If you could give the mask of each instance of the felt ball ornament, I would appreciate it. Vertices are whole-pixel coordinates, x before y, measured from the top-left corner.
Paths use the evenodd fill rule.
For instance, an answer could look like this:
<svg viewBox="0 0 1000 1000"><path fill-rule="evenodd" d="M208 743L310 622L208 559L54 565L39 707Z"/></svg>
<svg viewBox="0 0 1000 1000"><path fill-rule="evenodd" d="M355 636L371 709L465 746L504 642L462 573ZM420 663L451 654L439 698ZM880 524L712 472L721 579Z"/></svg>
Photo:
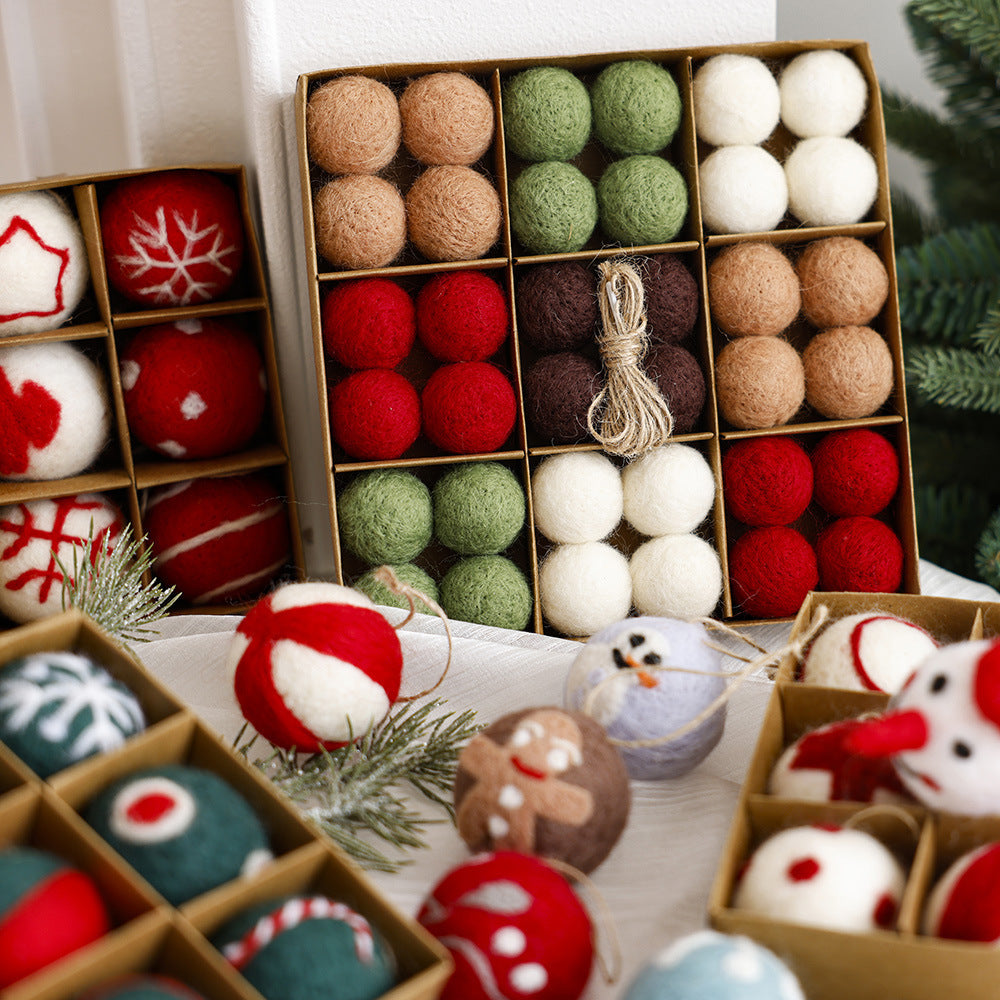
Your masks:
<svg viewBox="0 0 1000 1000"><path fill-rule="evenodd" d="M540 706L507 713L474 736L459 755L454 791L456 828L471 851L514 850L564 862L587 874L607 858L625 827L631 802L627 771L616 747L609 741L602 727L588 715L551 706Z"/></svg>
<svg viewBox="0 0 1000 1000"><path fill-rule="evenodd" d="M878 190L878 171L873 155L853 139L843 137L823 136L800 140L784 162L784 169L787 185L789 210L798 220L808 226L840 226L853 224L862 220L874 203Z"/></svg>
<svg viewBox="0 0 1000 1000"><path fill-rule="evenodd" d="M641 268L641 279L644 293L647 318L647 332L652 343L671 343L683 340L692 333L698 316L699 308L699 294L697 284L691 272L677 254L657 254L646 259Z"/></svg>
<svg viewBox="0 0 1000 1000"><path fill-rule="evenodd" d="M778 84L770 70L761 59L747 55L726 53L709 58L696 71L693 80L694 119L697 135L703 141L713 146L754 145L762 143L771 135L779 120L780 104Z"/></svg>
<svg viewBox="0 0 1000 1000"><path fill-rule="evenodd" d="M761 232L776 229L788 208L788 183L782 165L769 153L758 145L719 146L698 165L702 216L706 227L717 233L738 233Z"/></svg>
<svg viewBox="0 0 1000 1000"><path fill-rule="evenodd" d="M638 532L652 536L692 532L708 515L715 497L715 480L711 468L702 453L690 445L670 443L646 452L625 466L622 475L624 516Z"/></svg>
<svg viewBox="0 0 1000 1000"><path fill-rule="evenodd" d="M619 525L623 512L623 491L620 471L604 453L593 451L572 451L545 457L530 476L535 528L553 543L573 543L604 540Z"/></svg>
<svg viewBox="0 0 1000 1000"><path fill-rule="evenodd" d="M855 428L832 432L823 437L813 449L811 456L814 478L814 500L833 516L867 515L874 516L887 507L897 491L900 476L899 459L895 449L886 437L867 428Z"/></svg>
<svg viewBox="0 0 1000 1000"><path fill-rule="evenodd" d="M441 580L439 591L442 608L450 618L503 629L522 630L527 626L532 610L531 589L524 573L508 558L494 554L465 557L450 567Z"/></svg>
<svg viewBox="0 0 1000 1000"><path fill-rule="evenodd" d="M407 237L407 213L402 194L384 178L368 175L343 175L335 178L319 189L315 196L313 208L317 249L322 257L335 268L353 270L385 267L393 263L403 251Z"/></svg>
<svg viewBox="0 0 1000 1000"><path fill-rule="evenodd" d="M816 550L821 588L830 591L895 592L902 582L904 554L900 539L888 525L872 517L859 515L837 519L822 530L816 541Z"/></svg>
<svg viewBox="0 0 1000 1000"><path fill-rule="evenodd" d="M125 410L131 433L139 441L166 457L185 460L216 457L238 451L250 442L262 424L267 398L267 381L262 359L252 335L228 319L194 318L144 328L137 332L120 356L119 360Z"/></svg>
<svg viewBox="0 0 1000 1000"><path fill-rule="evenodd" d="M652 346L647 353L642 365L647 375L654 383L666 401L673 421L673 433L686 434L694 430L700 419L704 408L706 393L705 378L700 365L694 355L684 347L671 343L660 343Z"/></svg>
<svg viewBox="0 0 1000 1000"><path fill-rule="evenodd" d="M848 325L818 332L807 344L802 356L806 400L813 409L830 419L853 419L872 415L887 401L894 388L894 369L891 351L885 339L869 327Z"/></svg>
<svg viewBox="0 0 1000 1000"><path fill-rule="evenodd" d="M0 444L0 477L15 480L52 480L76 475L93 464L109 441L110 409L104 374L95 363L70 342L47 342L0 348L0 424L4 429Z"/></svg>
<svg viewBox="0 0 1000 1000"><path fill-rule="evenodd" d="M48 851L25 845L0 848L0 988L6 989L73 953L97 941L111 930L110 915L91 876Z"/></svg>
<svg viewBox="0 0 1000 1000"><path fill-rule="evenodd" d="M754 617L767 619L793 616L798 610L806 596L820 581L816 552L802 534L791 526L777 526L753 527L741 535L729 546L728 571L734 601L742 613Z"/></svg>
<svg viewBox="0 0 1000 1000"><path fill-rule="evenodd" d="M423 75L409 83L399 99L403 143L411 154L422 163L430 165L472 165L485 154L493 140L494 128L494 111L491 97L481 85L464 73L443 71Z"/></svg>
<svg viewBox="0 0 1000 1000"><path fill-rule="evenodd" d="M802 358L788 342L778 337L743 337L731 341L724 346L715 359L716 391L719 408L725 420L734 427L745 429L765 429L786 424L796 415L806 397L806 382Z"/></svg>
<svg viewBox="0 0 1000 1000"><path fill-rule="evenodd" d="M540 352L554 352L576 350L594 343L599 320L596 277L585 265L577 261L565 261L534 266L518 275L515 295L519 333Z"/></svg>
<svg viewBox="0 0 1000 1000"><path fill-rule="evenodd" d="M427 168L410 187L406 197L407 230L410 239L418 251L430 261L466 261L484 257L499 239L502 217L500 199L496 189L484 175L468 167L459 165L441 165Z"/></svg>
<svg viewBox="0 0 1000 1000"><path fill-rule="evenodd" d="M129 177L116 181L100 205L100 224L108 279L113 288L130 301L145 305L166 307L198 304L222 298L232 289L239 275L246 246L240 205L233 188L219 176L206 170L161 170Z"/></svg>
<svg viewBox="0 0 1000 1000"><path fill-rule="evenodd" d="M118 749L129 738L146 729L145 715L136 695L88 655L67 651L50 651L21 656L0 666L0 740L38 775L45 778L81 760Z"/></svg>
<svg viewBox="0 0 1000 1000"><path fill-rule="evenodd" d="M726 713L724 704L707 716L696 728L675 738L672 734L710 708L726 689L721 673L721 654L710 646L705 626L670 618L641 616L622 621L592 636L574 659L566 679L565 704L572 710L581 711L595 719L619 748L630 777L643 780L679 777L694 769L713 749L722 737ZM628 744L650 741L648 747ZM684 668L674 672L669 667Z"/></svg>
<svg viewBox="0 0 1000 1000"><path fill-rule="evenodd" d="M398 372L381 368L376 368L352 373L332 387L329 393L329 406L331 433L337 445L351 457L363 460L385 460L399 458L413 445L420 433L421 425L419 394L410 381Z"/></svg>
<svg viewBox="0 0 1000 1000"><path fill-rule="evenodd" d="M545 355L533 361L524 373L523 381L525 416L530 428L548 444L567 444L579 442L589 437L587 412L602 387L600 367L590 358L576 352L567 351Z"/></svg>
<svg viewBox="0 0 1000 1000"><path fill-rule="evenodd" d="M781 333L795 320L801 305L799 278L791 262L780 249L770 244L750 242L731 245L720 252L711 263L708 273L709 307L712 319L728 336L773 336Z"/></svg>
<svg viewBox="0 0 1000 1000"><path fill-rule="evenodd" d="M352 74L335 78L315 89L309 97L306 107L306 142L310 159L330 174L374 174L389 165L397 154L402 131L400 109L395 96L387 85L370 77Z"/></svg>
<svg viewBox="0 0 1000 1000"><path fill-rule="evenodd" d="M722 461L723 494L728 513L742 523L753 526L786 525L795 521L804 513L812 498L814 478L810 457L796 441L786 436L769 436L760 438L750 438L736 442L727 448Z"/></svg>
<svg viewBox="0 0 1000 1000"><path fill-rule="evenodd" d="M481 271L449 271L435 276L421 288L416 300L416 315L417 333L422 343L435 358L444 362L485 361L504 344L510 329L510 315L505 295L496 281Z"/></svg>
<svg viewBox="0 0 1000 1000"><path fill-rule="evenodd" d="M622 619L628 614L632 603L632 581L627 558L619 551L603 541L590 541L572 544L557 545L546 554L540 565L538 578L542 615L551 626L567 636L589 636Z"/></svg>
<svg viewBox="0 0 1000 1000"><path fill-rule="evenodd" d="M409 355L416 337L416 314L413 301L407 291L395 281L382 277L369 277L336 284L324 297L321 312L322 337L327 353L341 365L349 369L393 368Z"/></svg>
<svg viewBox="0 0 1000 1000"><path fill-rule="evenodd" d="M158 974L135 973L114 977L79 995L82 1000L206 1000L201 994L196 992L184 983L172 977Z"/></svg>
<svg viewBox="0 0 1000 1000"><path fill-rule="evenodd" d="M412 473L399 469L386 468L363 473L351 480L338 496L337 505L339 537L344 547L368 564L407 562L419 555L429 543L432 536L433 519L431 495L427 486Z"/></svg>
<svg viewBox="0 0 1000 1000"><path fill-rule="evenodd" d="M855 237L831 237L808 243L795 264L801 289L803 313L818 328L868 325L881 310L888 296L889 285L887 271L878 254Z"/></svg>
<svg viewBox="0 0 1000 1000"><path fill-rule="evenodd" d="M495 452L503 446L512 433L517 416L517 401L511 383L503 372L491 363L470 361L444 365L436 370L428 380L421 394L421 407L424 433L433 444L444 452L466 454Z"/></svg>
<svg viewBox="0 0 1000 1000"><path fill-rule="evenodd" d="M694 534L675 534L656 537L642 543L633 553L629 561L633 602L639 614L661 617L696 618L711 615L722 596L722 575L718 553L708 542Z"/></svg>
<svg viewBox="0 0 1000 1000"><path fill-rule="evenodd" d="M598 75L591 88L593 127L596 138L613 153L626 156L657 153L671 142L680 123L682 108L680 94L674 79L664 67L648 60L627 60L609 64Z"/></svg>
<svg viewBox="0 0 1000 1000"><path fill-rule="evenodd" d="M603 232L608 239L630 246L668 243L679 233L687 215L688 205L687 187L683 177L675 167L657 155L634 155L612 162L603 172L596 188L600 225Z"/></svg>
<svg viewBox="0 0 1000 1000"><path fill-rule="evenodd" d="M817 49L794 57L781 72L779 86L782 123L794 134L802 138L822 136L845 136L859 123L867 105L868 87L860 68L848 55L832 49Z"/></svg>
<svg viewBox="0 0 1000 1000"><path fill-rule="evenodd" d="M515 238L530 252L540 254L562 253L579 251L586 245L598 222L598 202L593 183L575 166L566 162L549 161L532 164L517 175L511 183L509 200L510 222Z"/></svg>
<svg viewBox="0 0 1000 1000"><path fill-rule="evenodd" d="M80 225L61 196L51 191L39 190L8 193L0 196L0 337L39 332L58 328L71 318L82 300L89 283L89 272L86 250Z"/></svg>
<svg viewBox="0 0 1000 1000"><path fill-rule="evenodd" d="M154 574L166 585L176 587L185 600L194 605L241 601L254 597L274 581L291 558L290 532L285 499L265 476L251 473L228 477L191 479L149 490L145 500L142 523L152 551Z"/></svg>
<svg viewBox="0 0 1000 1000"><path fill-rule="evenodd" d="M592 112L590 96L584 84L569 70L554 66L541 66L527 69L506 80L502 89L504 134L507 148L518 158L534 162L572 160L580 153L590 136L592 121Z"/></svg>
<svg viewBox="0 0 1000 1000"><path fill-rule="evenodd" d="M498 996L530 996L538 1000L577 1000L582 994L590 974L594 955L593 933L587 911L563 875L539 858L512 850L476 856L450 869L430 890L416 915L419 923L449 948L455 968L443 987L440 1000L491 1000Z"/></svg>
<svg viewBox="0 0 1000 1000"><path fill-rule="evenodd" d="M923 934L952 940L973 941L995 945L1000 938L1000 923L998 919L1000 895L1000 843L994 841L969 850L953 861L934 885L927 899L923 920Z"/></svg>
<svg viewBox="0 0 1000 1000"><path fill-rule="evenodd" d="M432 495L435 535L442 544L463 555L487 555L496 554L508 548L518 536L524 524L526 507L524 491L518 479L509 468L494 462L459 464L443 474L434 485Z"/></svg>
<svg viewBox="0 0 1000 1000"><path fill-rule="evenodd" d="M394 607L409 610L410 604L406 597L393 591L375 575L377 569L373 568L354 581L352 586L370 598L376 605ZM436 581L424 570L413 563L388 565L398 580L436 602L440 599ZM415 600L415 609L420 613L433 614L433 609L422 601Z"/></svg>

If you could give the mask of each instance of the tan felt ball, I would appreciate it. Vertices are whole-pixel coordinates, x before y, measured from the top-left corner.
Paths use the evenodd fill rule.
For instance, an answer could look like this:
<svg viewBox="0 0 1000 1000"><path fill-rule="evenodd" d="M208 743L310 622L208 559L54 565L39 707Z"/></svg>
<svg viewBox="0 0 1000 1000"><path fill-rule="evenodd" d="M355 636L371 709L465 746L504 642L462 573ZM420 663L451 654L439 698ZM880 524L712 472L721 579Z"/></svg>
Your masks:
<svg viewBox="0 0 1000 1000"><path fill-rule="evenodd" d="M395 95L385 84L365 76L354 75L339 77L330 81L313 92L308 101L306 111L307 146L310 158L323 169L333 174L352 174L375 173L387 166L395 157L401 138L400 112Z"/></svg>
<svg viewBox="0 0 1000 1000"><path fill-rule="evenodd" d="M742 429L763 429L785 424L797 413L805 397L805 384L802 361L793 347L786 341L777 337L750 337L732 340L719 353L715 362L717 399L724 418L733 426Z"/></svg>
<svg viewBox="0 0 1000 1000"><path fill-rule="evenodd" d="M799 281L792 263L780 250L769 244L752 242L733 245L720 252L710 266L708 276L711 318L730 336L771 336L779 334L789 326L798 314L800 306Z"/></svg>
<svg viewBox="0 0 1000 1000"><path fill-rule="evenodd" d="M383 267L393 262L402 251L406 241L406 212L402 197L393 185L381 178L369 175L347 175L333 180L320 189L315 198L314 213L317 247L321 255L335 267L358 269Z"/></svg>
<svg viewBox="0 0 1000 1000"><path fill-rule="evenodd" d="M814 336L804 350L802 359L805 377L807 403L824 416L833 419L853 419L872 415L885 403L893 389L893 360L888 344L876 331L864 326L847 326L822 331Z"/></svg>
<svg viewBox="0 0 1000 1000"><path fill-rule="evenodd" d="M501 222L501 206L498 193L486 177L469 167L454 165L431 166L417 178L405 198L409 238L422 255L432 261L450 261L471 260L483 257L498 240Z"/></svg>
<svg viewBox="0 0 1000 1000"><path fill-rule="evenodd" d="M808 244L799 258L796 267L801 287L803 313L809 321L820 328L867 325L880 311L888 296L889 282L886 268L877 254L860 240L850 237L831 237Z"/></svg>
<svg viewBox="0 0 1000 1000"><path fill-rule="evenodd" d="M411 154L426 165L470 165L482 157L492 142L494 131L494 112L492 100L484 88L467 75L457 72L437 72L420 77L409 84L399 100L403 142Z"/></svg>

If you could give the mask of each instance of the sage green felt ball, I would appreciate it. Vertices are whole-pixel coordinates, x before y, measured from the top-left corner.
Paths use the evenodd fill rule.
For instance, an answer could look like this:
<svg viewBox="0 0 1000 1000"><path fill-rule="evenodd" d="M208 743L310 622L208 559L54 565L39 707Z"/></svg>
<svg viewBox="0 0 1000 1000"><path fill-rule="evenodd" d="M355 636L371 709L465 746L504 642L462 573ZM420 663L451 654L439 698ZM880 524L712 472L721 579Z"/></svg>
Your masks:
<svg viewBox="0 0 1000 1000"><path fill-rule="evenodd" d="M507 148L516 156L529 161L570 160L579 154L588 140L591 129L591 101L585 85L571 72L560 67L544 66L524 70L508 80L502 88L503 120Z"/></svg>
<svg viewBox="0 0 1000 1000"><path fill-rule="evenodd" d="M516 539L524 524L526 509L524 492L518 479L509 468L494 462L461 464L446 472L433 487L432 496L435 535L442 544L463 555L484 555L501 553Z"/></svg>
<svg viewBox="0 0 1000 1000"><path fill-rule="evenodd" d="M610 64L599 74L592 87L591 94L594 134L605 147L619 155L653 154L664 148L673 139L681 119L681 99L675 80L662 66L646 60L629 60Z"/></svg>
<svg viewBox="0 0 1000 1000"><path fill-rule="evenodd" d="M598 205L593 183L573 164L551 161L533 164L518 175L511 186L510 197L511 226L518 241L531 251L539 254L573 252L581 249L589 239L598 221Z"/></svg>
<svg viewBox="0 0 1000 1000"><path fill-rule="evenodd" d="M395 593L385 584L375 578L375 568L371 568L353 583L353 587L368 596L375 604L409 610L409 602L405 596ZM413 563L403 563L389 566L399 580L437 603L439 596L437 584L429 574ZM422 601L415 599L414 607L418 613L434 614L434 610Z"/></svg>
<svg viewBox="0 0 1000 1000"><path fill-rule="evenodd" d="M522 630L526 627L532 611L532 598L526 577L516 565L504 556L496 555L465 557L448 570L440 584L440 602L449 618L495 627Z"/></svg>
<svg viewBox="0 0 1000 1000"><path fill-rule="evenodd" d="M684 178L670 163L658 156L634 155L614 162L607 167L598 182L597 189L601 228L608 239L630 246L668 243L678 234L685 220L688 208L688 193Z"/></svg>
<svg viewBox="0 0 1000 1000"><path fill-rule="evenodd" d="M343 546L370 565L404 563L412 560L424 550L432 536L432 509L430 492L426 485L411 473L396 469L380 469L357 476L338 496L337 506L340 539Z"/></svg>

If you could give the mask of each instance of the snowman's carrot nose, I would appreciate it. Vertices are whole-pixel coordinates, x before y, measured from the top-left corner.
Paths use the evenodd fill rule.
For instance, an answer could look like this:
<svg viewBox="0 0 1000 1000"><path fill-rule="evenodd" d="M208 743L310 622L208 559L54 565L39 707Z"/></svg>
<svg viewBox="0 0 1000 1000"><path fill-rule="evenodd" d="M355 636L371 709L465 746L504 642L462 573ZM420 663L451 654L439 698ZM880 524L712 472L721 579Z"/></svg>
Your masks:
<svg viewBox="0 0 1000 1000"><path fill-rule="evenodd" d="M875 758L892 756L903 751L921 749L926 743L929 735L926 720L920 712L910 710L889 714L862 723L850 733L846 741L846 750L862 756Z"/></svg>

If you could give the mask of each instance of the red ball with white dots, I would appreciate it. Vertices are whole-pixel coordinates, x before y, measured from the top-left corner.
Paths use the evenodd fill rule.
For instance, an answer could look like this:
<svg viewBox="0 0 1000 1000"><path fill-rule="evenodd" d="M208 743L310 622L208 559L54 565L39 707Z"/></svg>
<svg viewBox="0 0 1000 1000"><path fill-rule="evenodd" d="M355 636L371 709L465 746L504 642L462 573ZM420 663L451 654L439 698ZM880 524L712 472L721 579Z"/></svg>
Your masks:
<svg viewBox="0 0 1000 1000"><path fill-rule="evenodd" d="M251 334L227 319L191 319L143 328L136 334L120 357L120 370L126 414L132 436L165 457L188 460L218 457L238 450L248 444L261 426L266 404L267 384L262 358Z"/></svg>
<svg viewBox="0 0 1000 1000"><path fill-rule="evenodd" d="M481 271L450 271L433 277L419 292L416 302L417 334L428 351L438 359L447 362L484 361L496 352L505 341L510 327L510 318L505 296L497 282Z"/></svg>

